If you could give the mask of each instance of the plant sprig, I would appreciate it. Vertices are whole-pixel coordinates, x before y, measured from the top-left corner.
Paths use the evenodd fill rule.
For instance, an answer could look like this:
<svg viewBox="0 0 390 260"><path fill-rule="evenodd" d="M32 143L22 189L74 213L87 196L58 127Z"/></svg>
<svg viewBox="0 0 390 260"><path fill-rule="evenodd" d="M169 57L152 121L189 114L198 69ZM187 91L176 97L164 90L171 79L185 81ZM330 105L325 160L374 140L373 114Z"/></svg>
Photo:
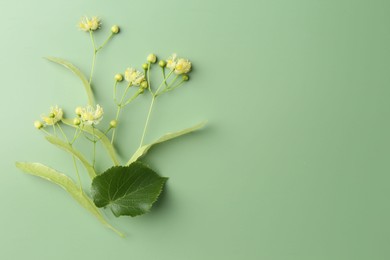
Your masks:
<svg viewBox="0 0 390 260"><path fill-rule="evenodd" d="M66 118L61 107L52 106L48 114L42 115L40 120L34 122L34 126L43 132L47 141L66 152L71 156L76 178L77 184L69 177L45 165L39 163L17 162L16 166L25 172L48 180L62 187L77 201L94 215L106 226L121 236L125 235L109 224L98 208L110 207L115 216L137 216L148 212L161 193L167 178L159 176L156 172L140 161L152 146L192 132L202 128L205 124L204 122L183 130L167 134L151 143L145 144L145 139L156 99L163 94L177 89L184 85L189 79L188 74L191 70L192 65L190 61L174 54L166 60L159 60L155 54L148 55L146 61L142 66L143 72L131 67L125 70L124 75L119 73L114 76L113 93L113 101L116 108L116 116L102 130L98 128L101 124L104 113L103 107L95 103L95 99L91 88L97 55L121 30L117 25L112 26L110 34L102 44L98 46L93 33L101 28L101 20L96 17L83 17L78 27L82 30L89 33L93 52L89 79L73 64L61 58L49 57L48 60L63 66L76 75L82 83L88 98L88 105L84 107L80 106L75 108L75 118ZM120 117L124 109L140 96L148 93L152 97L141 135L138 148L122 165L115 149L116 130L119 125ZM98 141L102 144L113 164L110 168L102 172L96 167ZM92 147L90 155L84 155L76 146L82 144L78 141L81 137L91 142ZM81 164L91 179L90 189L86 190L81 180L79 164ZM151 73L155 65L160 66L161 82L156 86L151 80ZM118 94L118 88L123 87L122 92Z"/></svg>

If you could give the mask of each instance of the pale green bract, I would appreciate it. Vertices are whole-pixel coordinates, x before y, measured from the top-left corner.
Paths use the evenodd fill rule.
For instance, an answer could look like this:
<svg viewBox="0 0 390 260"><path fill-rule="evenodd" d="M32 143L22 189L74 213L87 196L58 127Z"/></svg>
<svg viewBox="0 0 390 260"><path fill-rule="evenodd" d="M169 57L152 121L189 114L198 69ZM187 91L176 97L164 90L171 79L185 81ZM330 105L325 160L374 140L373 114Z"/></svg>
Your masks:
<svg viewBox="0 0 390 260"><path fill-rule="evenodd" d="M103 146L106 150L110 157L112 161L116 166L120 164L117 157L117 154L114 147L109 140L106 135L97 129L93 130L91 126L86 125L79 129L83 131L88 133L92 135L93 134L102 142ZM67 125L75 128L79 128L74 125L72 120L68 119L62 119L62 122Z"/></svg>
<svg viewBox="0 0 390 260"><path fill-rule="evenodd" d="M91 179L94 179L92 178L96 177L96 173L93 167L89 163L87 159L78 151L72 147L72 146L58 138L53 136L46 136L45 138L51 143L62 149L76 157L82 163L86 169Z"/></svg>
<svg viewBox="0 0 390 260"><path fill-rule="evenodd" d="M124 234L117 230L106 221L100 212L95 206L91 199L67 176L49 167L39 163L17 162L16 167L29 174L40 177L58 185L65 190L82 206L93 214L102 223L107 227L111 229L124 238Z"/></svg>
<svg viewBox="0 0 390 260"><path fill-rule="evenodd" d="M89 105L93 106L94 102L94 97L91 86L87 79L81 71L76 66L69 62L63 59L54 57L46 57L46 59L55 63L62 65L71 71L81 80L83 84L88 97L88 101Z"/></svg>
<svg viewBox="0 0 390 260"><path fill-rule="evenodd" d="M176 138L189 133L193 132L202 128L206 125L207 121L205 121L191 127L184 129L183 130L171 133L168 133L164 135L152 143L145 145L144 145L137 149L137 150L130 159L127 163L126 165L129 165L137 160L148 152L151 147L157 144Z"/></svg>

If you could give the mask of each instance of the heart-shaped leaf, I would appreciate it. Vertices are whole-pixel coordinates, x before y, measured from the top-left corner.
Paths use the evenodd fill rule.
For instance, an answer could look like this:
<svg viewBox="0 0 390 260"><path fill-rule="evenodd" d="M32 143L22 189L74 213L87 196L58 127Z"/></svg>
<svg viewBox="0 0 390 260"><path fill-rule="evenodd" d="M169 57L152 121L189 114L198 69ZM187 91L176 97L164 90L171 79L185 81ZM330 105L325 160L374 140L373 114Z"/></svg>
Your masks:
<svg viewBox="0 0 390 260"><path fill-rule="evenodd" d="M94 178L91 191L94 202L97 207L104 207L109 206L115 216L128 215L134 217L134 216L141 215L149 211L153 204L157 199L162 190L163 186L167 180L167 178L161 177L155 172L144 164L140 162L135 162L127 166L115 166L109 169L102 174Z"/></svg>

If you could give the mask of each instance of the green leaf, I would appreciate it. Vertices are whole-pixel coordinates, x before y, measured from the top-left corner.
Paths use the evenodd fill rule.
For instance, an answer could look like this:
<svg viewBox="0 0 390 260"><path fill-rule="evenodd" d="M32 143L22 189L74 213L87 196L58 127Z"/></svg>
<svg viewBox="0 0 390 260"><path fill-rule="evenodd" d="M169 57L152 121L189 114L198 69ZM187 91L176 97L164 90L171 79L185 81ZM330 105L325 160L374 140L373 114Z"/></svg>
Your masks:
<svg viewBox="0 0 390 260"><path fill-rule="evenodd" d="M94 169L90 164L86 158L78 151L73 148L72 146L58 138L53 136L46 136L45 138L51 143L64 150L79 159L79 161L83 164L87 171L91 179L93 179L97 175Z"/></svg>
<svg viewBox="0 0 390 260"><path fill-rule="evenodd" d="M163 186L167 180L167 178L161 177L155 172L141 162L135 162L128 166L114 166L102 174L97 176L93 181L91 191L94 203L98 208L109 206L116 217L117 216L126 215L135 216L143 214L149 211L153 204L157 199L162 190Z"/></svg>
<svg viewBox="0 0 390 260"><path fill-rule="evenodd" d="M83 84L88 97L88 101L89 105L93 106L94 102L94 96L89 82L82 72L75 66L71 63L63 59L54 57L46 57L48 60L58 64L62 65L71 71L77 76L79 77Z"/></svg>
<svg viewBox="0 0 390 260"><path fill-rule="evenodd" d="M29 174L40 177L58 185L68 192L78 203L93 214L102 223L107 227L111 229L119 235L123 237L124 235L109 224L104 218L98 209L94 205L90 198L67 176L51 168L39 163L16 162L16 167Z"/></svg>
<svg viewBox="0 0 390 260"><path fill-rule="evenodd" d="M127 163L126 165L129 165L134 162L139 158L145 155L151 147L155 145L175 138L193 132L202 128L206 125L206 121L200 123L189 128L184 129L180 131L165 134L154 142L150 144L149 144L139 147Z"/></svg>
<svg viewBox="0 0 390 260"><path fill-rule="evenodd" d="M94 129L90 126L86 125L81 128L81 130L88 133L92 135L95 134L95 137L101 141L103 145L110 157L115 166L120 164L117 158L117 155L115 149L106 135L97 129L93 130ZM69 119L62 119L62 122L67 125L71 126L75 128L79 128L73 124L73 120Z"/></svg>

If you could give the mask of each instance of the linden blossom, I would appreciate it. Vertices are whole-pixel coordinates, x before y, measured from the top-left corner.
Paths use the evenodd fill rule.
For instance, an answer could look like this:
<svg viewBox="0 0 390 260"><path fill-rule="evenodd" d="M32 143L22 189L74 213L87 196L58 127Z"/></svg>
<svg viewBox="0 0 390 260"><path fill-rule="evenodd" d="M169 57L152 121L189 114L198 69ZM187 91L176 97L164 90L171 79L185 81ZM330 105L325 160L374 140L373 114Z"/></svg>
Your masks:
<svg viewBox="0 0 390 260"><path fill-rule="evenodd" d="M47 60L64 66L80 79L87 94L89 106L83 107L76 107L75 112L78 117L71 119L63 117L63 110L57 106L51 107L49 113L41 116L42 120L34 122L34 127L44 133L47 141L65 151L71 155L77 181L73 181L70 177L40 163L16 163L17 167L27 173L44 178L62 187L79 203L97 217L97 219L120 236L125 235L108 223L98 208L109 207L115 216L135 216L147 213L159 196L167 179L160 176L146 165L140 161L152 146L197 130L203 127L206 123L201 123L179 131L169 133L152 142L145 142L148 128L156 98L163 94L174 90L184 85L189 79L188 74L191 70L191 62L174 54L166 60L161 60L157 63L158 57L152 53L146 57L146 61L142 66L144 72L139 71L132 67L127 68L124 74L116 74L113 78L113 100L117 110L116 115L105 127L102 122L104 110L99 104L94 105L94 98L91 86L96 55L120 30L118 25L111 26L109 37L100 46L96 45L94 34L101 26L100 18L94 17L90 18L84 16L78 26L83 31L89 32L93 49L92 64L88 81L87 77L73 64L63 59L51 57ZM115 149L115 136L117 128L121 126L119 119L122 110L133 102L140 94L150 98L150 105L147 112L142 110L147 115L138 147L125 163L121 164ZM109 169L100 169L101 165L96 164L102 155L96 151L101 147L105 149L113 164ZM79 137L84 137L92 143L90 154L85 155L75 147L86 144L79 141ZM84 191L86 186L82 181L79 165L84 167L92 182L90 190ZM154 81L157 77L150 77L157 67L161 81L156 85ZM95 82L94 82L94 91L100 91ZM124 88L117 88L119 84L128 85ZM103 126L106 130L97 128L98 124ZM75 132L69 136L71 129ZM65 132L62 127L68 127ZM98 141L102 145L97 145Z"/></svg>
<svg viewBox="0 0 390 260"><path fill-rule="evenodd" d="M145 80L145 76L143 72L138 71L133 68L127 68L125 72L125 80L130 84L135 86L139 86L141 83L141 82Z"/></svg>
<svg viewBox="0 0 390 260"><path fill-rule="evenodd" d="M166 67L173 71L174 71L175 74L180 74L189 73L191 70L191 62L187 59L182 58L178 59L176 54L175 53L166 60L166 66ZM164 65L161 67L165 66L165 63Z"/></svg>
<svg viewBox="0 0 390 260"><path fill-rule="evenodd" d="M100 18L96 17L89 18L85 16L86 17L82 17L80 22L79 22L78 26L82 31L86 31L86 32L90 31L94 31L98 30L101 26ZM120 29L116 30L119 31L119 30Z"/></svg>
<svg viewBox="0 0 390 260"><path fill-rule="evenodd" d="M57 106L50 108L50 113L47 115L42 115L41 117L45 125L49 125L50 126L54 125L62 119L63 115L63 110ZM41 128L36 127L39 129Z"/></svg>
<svg viewBox="0 0 390 260"><path fill-rule="evenodd" d="M91 106L87 106L86 108L81 108L80 115L81 121L86 125L95 125L99 124L103 117L103 113L104 113L103 109L100 105L96 105L96 109Z"/></svg>

